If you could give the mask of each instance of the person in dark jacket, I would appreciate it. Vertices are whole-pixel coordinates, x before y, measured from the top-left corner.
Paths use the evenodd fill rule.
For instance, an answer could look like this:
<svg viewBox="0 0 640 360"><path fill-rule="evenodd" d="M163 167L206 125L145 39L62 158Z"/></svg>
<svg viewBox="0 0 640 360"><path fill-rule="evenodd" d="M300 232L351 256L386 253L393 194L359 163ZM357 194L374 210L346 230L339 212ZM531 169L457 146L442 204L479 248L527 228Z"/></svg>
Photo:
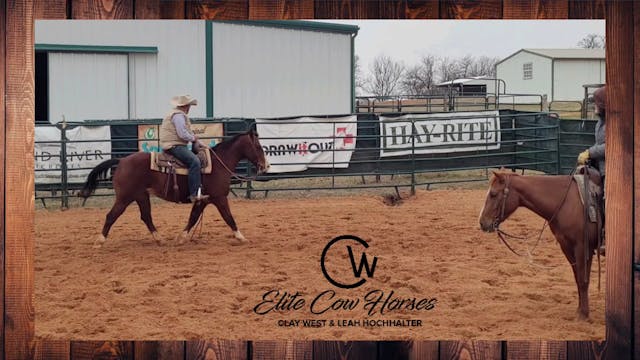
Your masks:
<svg viewBox="0 0 640 360"><path fill-rule="evenodd" d="M595 144L578 155L578 165L584 165L590 161L599 171L602 178L602 187L604 192L606 174L605 159L606 121L606 86L598 88L594 93L593 98L595 105L595 112L599 118L595 128ZM605 254L604 237L602 245L598 250L603 256ZM605 196L603 195L602 205L601 210L604 215L604 206ZM604 228L604 216L603 218L603 230Z"/></svg>
<svg viewBox="0 0 640 360"><path fill-rule="evenodd" d="M606 115L606 85L597 89L594 93L593 98L595 105L595 112L599 118L595 128L595 144L578 155L578 164L583 165L587 163L590 160L599 171L604 180L606 174L605 161Z"/></svg>

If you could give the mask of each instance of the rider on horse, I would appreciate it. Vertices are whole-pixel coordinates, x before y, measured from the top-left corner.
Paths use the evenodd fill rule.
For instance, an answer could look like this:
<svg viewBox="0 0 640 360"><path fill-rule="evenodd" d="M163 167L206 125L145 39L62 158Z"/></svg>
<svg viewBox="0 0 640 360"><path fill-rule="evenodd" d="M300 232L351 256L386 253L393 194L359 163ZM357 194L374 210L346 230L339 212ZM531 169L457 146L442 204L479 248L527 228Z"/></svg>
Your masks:
<svg viewBox="0 0 640 360"><path fill-rule="evenodd" d="M606 111L606 86L598 88L594 93L593 98L595 105L595 112L599 118L595 128L595 144L588 149L579 154L578 159L578 164L583 165L590 163L598 169L600 173L602 181L601 181L603 192L604 190L606 170L605 165ZM604 223L604 195L603 197L601 212L603 215L603 225ZM604 238L603 240L603 244L599 251L604 254Z"/></svg>
<svg viewBox="0 0 640 360"><path fill-rule="evenodd" d="M201 194L201 163L197 156L187 148L188 143L192 142L195 146L199 140L191 129L191 123L188 114L191 105L197 105L197 100L188 95L180 95L172 98L170 103L174 106L165 117L161 125L159 135L160 145L163 150L175 157L187 166L189 170L188 179L190 199L193 203L206 200L210 196Z"/></svg>

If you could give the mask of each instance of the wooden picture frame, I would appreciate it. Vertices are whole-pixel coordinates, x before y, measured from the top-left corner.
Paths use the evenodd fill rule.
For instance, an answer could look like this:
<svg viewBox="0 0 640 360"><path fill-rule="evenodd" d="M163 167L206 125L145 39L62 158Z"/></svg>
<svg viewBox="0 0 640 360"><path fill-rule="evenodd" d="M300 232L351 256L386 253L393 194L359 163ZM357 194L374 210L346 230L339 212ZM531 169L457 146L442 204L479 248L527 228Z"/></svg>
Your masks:
<svg viewBox="0 0 640 360"><path fill-rule="evenodd" d="M0 138L0 227L1 291L4 301L0 305L4 317L0 321L0 353L4 359L82 359L86 358L149 359L219 359L331 359L348 357L355 359L445 359L461 357L506 359L545 358L569 359L596 358L619 359L640 358L640 241L636 240L639 229L636 225L640 219L640 161L634 161L640 154L640 1L571 0L305 0L201 0L8 0L0 2L0 91ZM207 340L155 342L107 341L50 341L34 339L34 157L34 19L155 19L159 18L196 19L317 19L347 18L448 19L606 19L608 104L607 157L614 160L607 162L607 243L606 342L560 341L412 341L402 342L244 341Z"/></svg>

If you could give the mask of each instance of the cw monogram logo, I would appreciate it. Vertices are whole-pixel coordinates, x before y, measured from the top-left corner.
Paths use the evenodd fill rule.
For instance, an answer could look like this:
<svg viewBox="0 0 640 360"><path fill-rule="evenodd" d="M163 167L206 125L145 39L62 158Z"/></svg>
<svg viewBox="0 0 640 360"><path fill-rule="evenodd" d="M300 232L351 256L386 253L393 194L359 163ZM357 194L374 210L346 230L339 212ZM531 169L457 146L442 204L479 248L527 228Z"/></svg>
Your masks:
<svg viewBox="0 0 640 360"><path fill-rule="evenodd" d="M369 247L368 243L360 238L352 235L344 235L335 238L328 243L323 250L320 261L323 274L328 281L335 286L346 289L359 287L366 282L366 278L362 278L362 271L364 270L368 278L373 278L375 269L377 262L377 257L373 256L373 261L370 263L364 251L362 253L359 264L356 266L356 261L352 247L348 245L346 246L348 255L353 273L353 277L358 280L350 284L344 284L332 278L327 271L325 262L327 253L332 246L342 240L352 240L357 242L362 245L365 249Z"/></svg>

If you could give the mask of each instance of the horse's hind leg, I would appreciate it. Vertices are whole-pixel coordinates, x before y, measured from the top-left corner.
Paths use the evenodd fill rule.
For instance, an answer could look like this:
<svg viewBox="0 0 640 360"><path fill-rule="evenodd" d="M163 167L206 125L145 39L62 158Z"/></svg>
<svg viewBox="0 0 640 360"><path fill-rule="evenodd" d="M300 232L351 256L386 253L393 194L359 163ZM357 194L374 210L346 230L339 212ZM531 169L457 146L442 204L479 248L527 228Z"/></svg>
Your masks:
<svg viewBox="0 0 640 360"><path fill-rule="evenodd" d="M149 195L146 191L136 198L137 205L138 204L141 216L141 220L145 223L148 229L151 233L154 239L158 245L163 245L163 242L159 235L155 226L153 223L151 215L151 207Z"/></svg>
<svg viewBox="0 0 640 360"><path fill-rule="evenodd" d="M187 226L184 229L182 233L178 236L177 241L178 245L184 244L188 239L188 235L191 230L195 225L200 217L204 209L208 204L207 202L199 201L192 206L192 208Z"/></svg>
<svg viewBox="0 0 640 360"><path fill-rule="evenodd" d="M131 199L120 199L116 198L116 201L110 211L106 216L105 224L104 224L102 232L98 237L94 244L94 248L100 248L105 242L111 227L115 222L122 214L127 207L132 201Z"/></svg>
<svg viewBox="0 0 640 360"><path fill-rule="evenodd" d="M234 236L237 241L231 242L232 245L241 245L247 243L248 241L240 232L237 227L229 208L228 200L226 196L220 196L212 199L213 204L214 204L220 213L224 220L234 233Z"/></svg>

